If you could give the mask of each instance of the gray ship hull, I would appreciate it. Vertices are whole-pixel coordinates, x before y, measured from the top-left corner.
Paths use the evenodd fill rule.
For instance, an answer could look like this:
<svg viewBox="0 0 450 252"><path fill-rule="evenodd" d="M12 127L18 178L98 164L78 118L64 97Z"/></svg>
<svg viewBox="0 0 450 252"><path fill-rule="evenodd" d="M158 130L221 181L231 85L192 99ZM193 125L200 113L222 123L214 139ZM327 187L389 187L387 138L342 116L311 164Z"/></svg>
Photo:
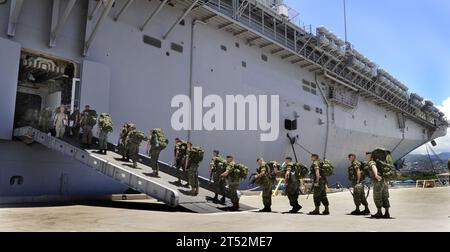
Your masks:
<svg viewBox="0 0 450 252"><path fill-rule="evenodd" d="M433 127L408 116L400 123L398 112L335 82L306 65L292 62L286 53L280 54L271 45L264 47L245 32L233 34L217 17L194 22L202 12L201 7L195 9L185 17L183 25L177 23L167 37L163 38L177 19L183 15L190 1L182 1L174 6L164 6L143 31L139 29L152 12L158 8L159 1L135 1L125 11L121 12L127 1L116 1L109 14L105 5L90 20L89 15L94 12L97 1L77 1L50 49L51 33L51 24L57 25L53 0L24 1L13 35L0 32L0 51L9 57L0 57L0 66L11 66L13 60L17 64L22 48L75 62L81 67L78 73L80 84L79 106L89 104L99 112L109 112L115 120L114 131L109 138L111 142L117 141L119 129L124 122L133 121L140 130L146 131L153 128L163 128L171 142L168 149L161 153L161 161L172 163L173 138L178 137L184 139L190 138L193 143L206 149L206 161L215 148L226 154L234 155L237 161L248 165L254 170L256 157L263 157L267 160L281 160L285 157L294 155L286 135L298 136L297 143L294 147L299 161L309 166L310 153L316 153L333 161L337 170L329 182L346 184L347 155L355 152L360 160L365 158L365 153L379 146L393 151L394 158L398 160L423 144L446 134L447 126ZM278 140L271 142L260 142L260 130L226 131L187 130L177 131L172 129L171 118L176 109L170 106L172 98L178 94L191 95L194 87L202 87L204 95L214 94L223 97L227 95L280 95L280 130ZM26 150L16 149L16 143L5 141L0 144L0 196L42 194L81 194L85 193L102 194L123 191L123 186L100 175L91 176L78 166L45 152L27 154ZM9 118L14 116L15 100L10 97L17 92L17 72L1 69L0 76L4 92L0 96L7 103L2 106L2 116ZM0 6L0 27L3 32L11 25L11 0ZM9 181L12 174L19 175L32 182L26 190L16 190L10 187ZM282 127L286 119L298 119L298 129L290 132ZM330 99L330 86L335 86L343 100ZM204 161L200 167L200 175L208 178L208 162ZM70 181L70 188L61 189L61 176L67 176ZM1 132L12 132L12 125L6 119ZM149 45L148 36L160 41L161 45ZM107 15L99 29L94 30L103 13ZM67 5L62 2L58 9L61 16ZM94 33L92 44L87 43ZM146 152L143 144L141 153Z"/></svg>

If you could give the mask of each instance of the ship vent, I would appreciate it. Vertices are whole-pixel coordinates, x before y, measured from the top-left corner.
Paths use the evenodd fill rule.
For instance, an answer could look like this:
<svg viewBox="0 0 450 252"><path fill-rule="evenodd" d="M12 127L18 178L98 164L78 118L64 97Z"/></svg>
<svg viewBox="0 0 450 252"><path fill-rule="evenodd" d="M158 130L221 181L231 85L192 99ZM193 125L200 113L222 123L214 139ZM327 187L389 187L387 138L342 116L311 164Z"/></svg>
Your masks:
<svg viewBox="0 0 450 252"><path fill-rule="evenodd" d="M149 45L159 48L161 48L162 44L161 40L151 37L147 35L144 35L143 38L143 42Z"/></svg>

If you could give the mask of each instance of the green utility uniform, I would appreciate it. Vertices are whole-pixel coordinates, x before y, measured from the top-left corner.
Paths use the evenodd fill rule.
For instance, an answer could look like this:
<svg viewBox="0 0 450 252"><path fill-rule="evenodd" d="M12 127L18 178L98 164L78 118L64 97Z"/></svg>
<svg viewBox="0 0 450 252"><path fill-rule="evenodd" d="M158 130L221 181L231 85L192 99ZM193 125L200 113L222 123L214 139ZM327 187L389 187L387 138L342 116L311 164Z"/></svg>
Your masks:
<svg viewBox="0 0 450 252"><path fill-rule="evenodd" d="M177 143L176 142L174 152L175 160L175 164L177 171L177 176L179 183L182 180L184 171L185 158L187 153L187 143L183 141L181 141Z"/></svg>
<svg viewBox="0 0 450 252"><path fill-rule="evenodd" d="M315 206L319 208L322 203L325 207L329 207L329 202L327 196L326 188L328 183L326 178L323 174L322 176L321 167L321 161L319 160L315 160L317 161L314 161L311 167L311 173L313 177L314 183L315 184L317 180L316 175L316 171L319 170L320 174L318 185L315 185L314 184L313 191L313 197Z"/></svg>
<svg viewBox="0 0 450 252"><path fill-rule="evenodd" d="M261 186L262 190L262 199L264 207L265 208L269 209L271 208L272 200L272 196L273 180L270 179L267 173L269 170L266 163L263 163L257 170L257 174L266 173L256 180L257 184Z"/></svg>
<svg viewBox="0 0 450 252"><path fill-rule="evenodd" d="M378 209L383 208L390 208L389 195L389 188L388 181L386 181L383 177L380 182L375 177L372 179L373 183L373 196L374 202L376 206ZM372 165L377 165L375 161L369 161L368 165L371 170ZM381 176L380 174L377 175Z"/></svg>
<svg viewBox="0 0 450 252"><path fill-rule="evenodd" d="M99 118L99 124L98 122L99 128L99 150L105 154L108 148L108 135L113 129L112 120L109 114L105 113L102 113Z"/></svg>
<svg viewBox="0 0 450 252"><path fill-rule="evenodd" d="M198 171L199 163L192 160L189 157L191 150L188 150L187 153L187 167L188 182L191 187L196 190L198 190L199 186L198 177Z"/></svg>
<svg viewBox="0 0 450 252"><path fill-rule="evenodd" d="M240 178L236 176L233 176L231 171L234 167L235 163L236 165L235 161L230 161L232 162L227 162L226 167L226 171L230 172L229 173L228 177L227 175L228 189L228 194L230 199L233 204L233 206L238 207L239 205L239 199L237 191L239 188L240 182Z"/></svg>
<svg viewBox="0 0 450 252"><path fill-rule="evenodd" d="M81 143L89 148L92 143L92 130L96 123L96 117L94 120L94 117L90 110L84 110L83 113L81 121L81 127L83 131L82 139Z"/></svg>
<svg viewBox="0 0 450 252"><path fill-rule="evenodd" d="M128 160L129 158L129 152L127 148L127 139L129 134L132 130L134 128L134 124L130 123L126 123L120 130L118 148L119 152L122 156L123 161L124 160Z"/></svg>
<svg viewBox="0 0 450 252"><path fill-rule="evenodd" d="M156 135L152 133L152 135L150 141L151 146L150 151L150 158L151 158L150 162L150 166L153 170L156 176L158 176L159 170L159 156L161 151L160 147L159 149L160 144Z"/></svg>
<svg viewBox="0 0 450 252"><path fill-rule="evenodd" d="M138 159L139 149L141 142L147 140L144 133L140 131L136 130L133 130L128 134L128 138L126 147L128 151L129 157L132 159L133 163L133 167L136 168Z"/></svg>
<svg viewBox="0 0 450 252"><path fill-rule="evenodd" d="M290 205L294 208L298 208L300 206L298 202L298 200L300 192L300 182L296 177L294 173L294 163L290 162L286 163L285 170L285 175L286 181L285 179L286 186L285 193L289 200Z"/></svg>
<svg viewBox="0 0 450 252"><path fill-rule="evenodd" d="M215 195L215 199L217 199L218 195L222 195L223 202L225 200L226 190L226 178L219 176L224 173L226 168L226 163L223 163L216 160L221 160L220 156L216 156L218 157L215 157L211 160L210 167L212 167L212 176L214 181Z"/></svg>
<svg viewBox="0 0 450 252"><path fill-rule="evenodd" d="M363 183L361 182L365 180L364 176L362 164L359 160L354 160L350 168L349 173L349 178L351 181L353 189L353 196L354 204L359 208L361 204L367 208L368 206L367 200L365 196L365 192ZM360 181L357 181L357 171L360 170L361 172L361 176Z"/></svg>

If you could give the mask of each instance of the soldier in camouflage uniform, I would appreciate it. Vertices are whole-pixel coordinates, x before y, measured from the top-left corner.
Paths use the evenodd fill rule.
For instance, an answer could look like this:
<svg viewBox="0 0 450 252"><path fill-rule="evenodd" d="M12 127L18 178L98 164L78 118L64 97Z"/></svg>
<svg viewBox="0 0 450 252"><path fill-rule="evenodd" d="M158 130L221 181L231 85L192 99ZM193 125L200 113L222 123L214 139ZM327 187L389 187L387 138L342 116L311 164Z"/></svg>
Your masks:
<svg viewBox="0 0 450 252"><path fill-rule="evenodd" d="M187 151L185 165L185 169L187 172L189 185L191 186L191 194L195 196L196 195L198 195L199 186L198 177L198 170L199 164L190 159L190 156L192 151L192 147L193 147L191 142L187 142Z"/></svg>
<svg viewBox="0 0 450 252"><path fill-rule="evenodd" d="M256 162L259 166L257 169L257 173L255 177L255 181L257 181L257 184L261 186L262 190L262 199L264 207L264 208L259 211L260 212L272 212L271 208L272 200L272 194L273 182L267 173L269 171L266 163L262 158L258 158Z"/></svg>
<svg viewBox="0 0 450 252"><path fill-rule="evenodd" d="M378 170L377 163L373 160L371 151L366 153L368 162L368 166L371 173L373 185L373 196L374 202L377 208L377 213L370 217L377 219L385 218L390 219L389 207L390 209L389 194L389 187L388 183L384 178L380 176L380 174ZM382 214L382 208L385 208L385 215Z"/></svg>
<svg viewBox="0 0 450 252"><path fill-rule="evenodd" d="M316 154L312 154L311 159L313 163L312 163L310 172L314 183L313 186L313 195L315 207L315 210L309 213L311 215L320 215L320 206L322 203L325 207L325 209L322 213L322 215L330 215L329 208L329 203L326 190L328 182L326 177L322 173L322 165L318 155Z"/></svg>
<svg viewBox="0 0 450 252"><path fill-rule="evenodd" d="M83 131L82 139L81 144L82 142L82 147L87 148L91 148L92 140L92 132L93 126L95 126L94 122L91 122L90 113L91 113L90 106L86 104L85 109L82 113L81 121L80 124Z"/></svg>
<svg viewBox="0 0 450 252"><path fill-rule="evenodd" d="M137 164L139 152L139 148L142 141L146 141L148 140L144 133L140 131L136 130L132 130L128 135L127 143L126 147L128 151L129 155L129 156L132 160L133 164L133 168L137 168Z"/></svg>
<svg viewBox="0 0 450 252"><path fill-rule="evenodd" d="M108 144L108 134L113 131L112 130L112 121L110 115L107 113L102 113L99 118L98 129L99 150L98 153L106 155L107 154Z"/></svg>
<svg viewBox="0 0 450 252"><path fill-rule="evenodd" d="M187 143L176 137L175 142L174 153L175 165L177 172L178 183L181 184L182 177L184 172L183 172L185 165L185 159L187 151Z"/></svg>
<svg viewBox="0 0 450 252"><path fill-rule="evenodd" d="M298 200L300 192L300 181L297 180L294 173L294 168L293 166L294 164L291 157L286 157L283 165L283 169L285 173L285 180L286 186L285 193L289 200L289 202L292 207L292 209L288 212L291 213L297 213L301 210L302 206L298 204Z"/></svg>
<svg viewBox="0 0 450 252"><path fill-rule="evenodd" d="M128 134L132 131L136 129L133 123L128 122L124 124L120 130L119 140L118 147L119 152L122 156L122 160L125 161L129 161L129 153L127 147L127 142Z"/></svg>
<svg viewBox="0 0 450 252"><path fill-rule="evenodd" d="M221 177L226 177L228 181L229 198L230 198L233 205L230 209L232 211L238 211L239 209L239 197L237 191L239 187L240 181L240 179L229 176L231 171L236 163L235 162L233 156L227 156L226 161L227 161L226 166L226 170L222 175L221 173Z"/></svg>
<svg viewBox="0 0 450 252"><path fill-rule="evenodd" d="M225 200L226 200L225 196L226 192L226 182L225 178L220 176L221 174L225 172L224 167L225 169L225 164L217 162L215 158L220 158L220 154L218 150L214 150L213 153L213 157L210 163L210 168L211 176L214 180L214 184L215 192L214 201L217 202L220 200L218 198L219 194L222 195L221 200L220 199L221 204L225 204Z"/></svg>
<svg viewBox="0 0 450 252"><path fill-rule="evenodd" d="M349 174L353 175L348 177L351 181L353 189L353 197L356 208L353 212L349 213L352 215L369 215L370 212L365 194L364 186L362 182L365 180L362 163L356 159L356 154L349 154L348 158L351 164L349 168ZM360 209L361 204L366 208L361 213Z"/></svg>
<svg viewBox="0 0 450 252"><path fill-rule="evenodd" d="M159 171L159 156L161 151L159 148L160 143L159 142L158 138L154 133L153 135L153 130L149 130L149 136L147 148L147 153L149 154L150 158L150 166L152 169L155 176L158 177Z"/></svg>

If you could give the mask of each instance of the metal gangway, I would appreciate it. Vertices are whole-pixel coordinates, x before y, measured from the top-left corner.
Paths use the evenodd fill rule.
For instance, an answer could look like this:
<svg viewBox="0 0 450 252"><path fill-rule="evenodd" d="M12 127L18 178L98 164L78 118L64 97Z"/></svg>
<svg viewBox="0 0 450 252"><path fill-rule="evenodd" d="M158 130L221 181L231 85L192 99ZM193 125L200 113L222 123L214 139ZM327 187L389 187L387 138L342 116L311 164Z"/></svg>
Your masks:
<svg viewBox="0 0 450 252"><path fill-rule="evenodd" d="M78 144L68 139L59 139L31 127L22 127L14 130L14 136L18 138L25 138L29 141L36 142L50 149L58 152L94 169L98 172L111 178L133 189L149 196L172 207L176 207L180 206L196 213L216 213L226 211L226 205L216 204L211 198L214 194L212 191L212 186L206 178L199 177L199 194L195 196L189 195L190 188L181 185L177 183L176 170L166 163L160 162L160 168L159 177L152 176L152 170L149 165L151 159L139 154L139 160L138 167L134 168L130 165L120 160L121 156L117 153L113 151L109 151L107 155L97 154L95 150L88 150L77 147ZM241 210L247 211L253 209L245 205L241 205ZM231 203L227 198L227 204Z"/></svg>

